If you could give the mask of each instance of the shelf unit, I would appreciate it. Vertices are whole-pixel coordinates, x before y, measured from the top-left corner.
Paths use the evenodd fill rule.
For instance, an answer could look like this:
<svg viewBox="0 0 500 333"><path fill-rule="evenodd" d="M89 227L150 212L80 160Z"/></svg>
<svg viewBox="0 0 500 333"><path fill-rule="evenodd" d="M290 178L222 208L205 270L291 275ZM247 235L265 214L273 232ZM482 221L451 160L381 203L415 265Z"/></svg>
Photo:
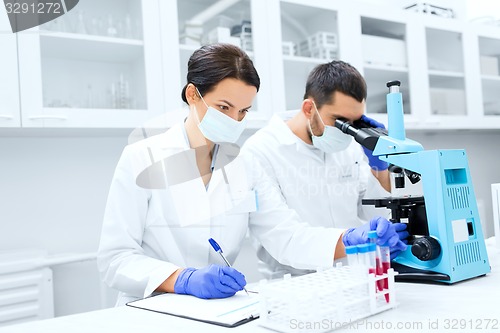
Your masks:
<svg viewBox="0 0 500 333"><path fill-rule="evenodd" d="M401 91L403 95L403 109L406 114L411 114L411 105L409 77L406 39L406 23L395 21L388 18L375 18L364 13L360 16L362 37L363 65L362 70L368 87L367 106L367 113L386 114L386 98L387 90L386 83L395 79L401 81Z"/></svg>
<svg viewBox="0 0 500 333"><path fill-rule="evenodd" d="M323 5L314 5L298 4L291 1L281 1L279 10L281 34L279 44L281 48L284 87L285 103L285 109L299 109L303 99L307 77L311 70L319 64L338 58L338 29L337 10ZM283 54L284 49L288 54Z"/></svg>
<svg viewBox="0 0 500 333"><path fill-rule="evenodd" d="M483 101L483 108L485 116L500 116L500 73L499 69L500 49L500 35L495 38L483 36L479 36L479 51L480 59L481 81Z"/></svg>
<svg viewBox="0 0 500 333"><path fill-rule="evenodd" d="M160 27L157 2L130 0L125 1L113 0L104 1L88 0L60 18L24 32L18 32L20 85L21 89L22 127L135 127L160 114L164 108L162 90L157 88L162 86L162 73L156 70L162 66L161 49L157 46L160 39Z"/></svg>
<svg viewBox="0 0 500 333"><path fill-rule="evenodd" d="M9 21L5 12L0 11L0 44L2 48L0 55L0 127L18 127L21 125L20 120L19 91L18 86L19 83L17 70L18 66L16 36L12 33Z"/></svg>
<svg viewBox="0 0 500 333"><path fill-rule="evenodd" d="M367 111L368 115L387 124L386 105L386 81L401 80L406 125L408 129L487 129L500 128L500 95L496 93L500 87L497 75L479 75L480 56L500 57L500 27L479 27L464 22L406 11L401 9L387 8L352 2L348 4L300 0L277 0L280 5L280 37L274 43L289 42L298 43L304 35L326 30L338 34L338 58L354 65L364 76L368 85ZM284 90L285 97L284 109L299 109L307 75L313 67L328 60L286 55L282 57L283 79L276 89L279 94Z"/></svg>
<svg viewBox="0 0 500 333"><path fill-rule="evenodd" d="M438 29L426 27L427 55L431 104L431 114L436 115L448 115L463 116L467 115L467 110L464 69L463 38L461 32Z"/></svg>
<svg viewBox="0 0 500 333"><path fill-rule="evenodd" d="M333 57L349 62L363 74L368 84L367 114L387 124L385 107L386 81L401 80L406 124L408 129L500 129L500 27L470 23L352 1L348 2L316 0L180 0L172 1L150 0L86 0L62 17L24 32L13 34L1 34L2 58L0 69L2 73L0 127L134 128L146 122L154 122L153 127L168 127L186 115L178 110L184 106L179 94L186 83L187 61L193 52L206 42L206 35L218 26L230 28L249 20L252 31L250 55L259 73L262 85L249 115L251 129L263 126L273 113L300 108L308 74L317 65L328 61ZM319 34L334 36L336 45L328 52L304 54L300 44ZM10 32L8 18L0 15L0 28ZM198 37L193 37L197 20L202 22L198 27ZM374 40L379 42L378 47L369 47ZM117 98L119 89L123 98Z"/></svg>
<svg viewBox="0 0 500 333"><path fill-rule="evenodd" d="M255 63L256 57L253 51L255 43L254 32L246 32L240 35L232 35L232 31L239 25L243 24L248 25L248 29L253 29L252 1L248 0L227 0L223 1L213 0L195 0L189 1L177 0L177 35L179 48L180 68L180 82L181 90L186 83L188 61L193 52L203 45L213 42L221 42L234 44L242 48ZM259 108L260 95L254 102L248 118L256 118ZM223 28L227 34L227 36L215 32L218 28Z"/></svg>

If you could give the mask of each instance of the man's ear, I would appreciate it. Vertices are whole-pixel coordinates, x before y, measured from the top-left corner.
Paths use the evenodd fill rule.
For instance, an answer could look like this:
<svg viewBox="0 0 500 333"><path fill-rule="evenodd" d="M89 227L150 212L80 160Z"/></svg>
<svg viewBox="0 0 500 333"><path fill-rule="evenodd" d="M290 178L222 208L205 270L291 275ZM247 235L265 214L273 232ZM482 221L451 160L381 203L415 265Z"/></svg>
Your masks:
<svg viewBox="0 0 500 333"><path fill-rule="evenodd" d="M186 88L185 92L185 96L188 103L188 104L192 104L196 102L200 99L200 97L196 88L192 83L189 83Z"/></svg>
<svg viewBox="0 0 500 333"><path fill-rule="evenodd" d="M315 112L314 105L311 99L304 99L302 103L301 111L305 116L307 119L311 119L313 111L314 112Z"/></svg>

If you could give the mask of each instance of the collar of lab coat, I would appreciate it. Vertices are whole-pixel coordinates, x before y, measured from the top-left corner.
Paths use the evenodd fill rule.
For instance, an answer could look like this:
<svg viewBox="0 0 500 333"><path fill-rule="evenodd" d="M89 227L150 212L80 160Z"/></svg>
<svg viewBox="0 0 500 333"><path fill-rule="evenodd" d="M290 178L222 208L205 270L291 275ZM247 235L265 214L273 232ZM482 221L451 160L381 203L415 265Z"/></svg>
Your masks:
<svg viewBox="0 0 500 333"><path fill-rule="evenodd" d="M161 135L163 136L160 141L163 148L168 149L174 149L185 150L190 149L190 146L188 140L186 131L184 125L184 121L173 126L168 130Z"/></svg>
<svg viewBox="0 0 500 333"><path fill-rule="evenodd" d="M297 140L301 140L291 130L286 123L287 120L291 118L289 112L285 113L281 113L273 115L270 121L269 125L280 144L289 145L296 144Z"/></svg>
<svg viewBox="0 0 500 333"><path fill-rule="evenodd" d="M270 121L269 126L272 131L281 145L295 145L298 152L308 155L315 158L324 159L324 153L316 149L311 149L310 145L308 145L293 133L286 123L286 121L295 115L298 111L288 111L286 112L273 115Z"/></svg>
<svg viewBox="0 0 500 333"><path fill-rule="evenodd" d="M161 143L161 148L167 150L181 151L193 149L189 146L189 142L186 131L184 125L184 121L173 126L161 135L163 136L160 141ZM212 193L214 188L221 183L224 179L222 174L220 170L214 170L210 181L208 187L207 193ZM233 151L225 149L219 149L218 156L215 157L216 159L222 157L219 155L231 155Z"/></svg>

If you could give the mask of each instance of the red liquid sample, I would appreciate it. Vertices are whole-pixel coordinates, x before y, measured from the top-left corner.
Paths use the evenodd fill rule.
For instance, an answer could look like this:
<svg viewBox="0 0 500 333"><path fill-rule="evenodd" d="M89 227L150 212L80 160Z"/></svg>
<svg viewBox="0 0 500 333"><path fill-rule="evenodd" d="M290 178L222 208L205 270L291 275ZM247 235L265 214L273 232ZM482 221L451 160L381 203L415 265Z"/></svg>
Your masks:
<svg viewBox="0 0 500 333"><path fill-rule="evenodd" d="M383 273L383 268L381 263L380 262L380 258L376 258L376 275L382 275ZM377 286L379 291L382 291L384 288L384 281L382 280L377 280Z"/></svg>
<svg viewBox="0 0 500 333"><path fill-rule="evenodd" d="M390 262L384 262L383 261L382 266L383 273L387 273L389 268L390 268ZM384 289L388 289L388 279L386 278L384 279L383 280L383 287ZM386 294L384 295L387 303L389 303L389 294Z"/></svg>

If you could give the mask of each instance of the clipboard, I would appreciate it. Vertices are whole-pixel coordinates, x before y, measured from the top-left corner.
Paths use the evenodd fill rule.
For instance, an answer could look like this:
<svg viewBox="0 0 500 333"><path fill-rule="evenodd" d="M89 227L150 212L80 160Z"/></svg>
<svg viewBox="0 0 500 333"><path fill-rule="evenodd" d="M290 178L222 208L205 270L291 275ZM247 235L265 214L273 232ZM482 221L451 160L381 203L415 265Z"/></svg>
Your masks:
<svg viewBox="0 0 500 333"><path fill-rule="evenodd" d="M163 293L127 303L126 305L132 307L198 321L225 327L235 327L251 321L259 317L259 298L258 294L251 293L248 296L245 292L241 291L229 298L215 299L201 299L191 295L182 295L170 293Z"/></svg>

